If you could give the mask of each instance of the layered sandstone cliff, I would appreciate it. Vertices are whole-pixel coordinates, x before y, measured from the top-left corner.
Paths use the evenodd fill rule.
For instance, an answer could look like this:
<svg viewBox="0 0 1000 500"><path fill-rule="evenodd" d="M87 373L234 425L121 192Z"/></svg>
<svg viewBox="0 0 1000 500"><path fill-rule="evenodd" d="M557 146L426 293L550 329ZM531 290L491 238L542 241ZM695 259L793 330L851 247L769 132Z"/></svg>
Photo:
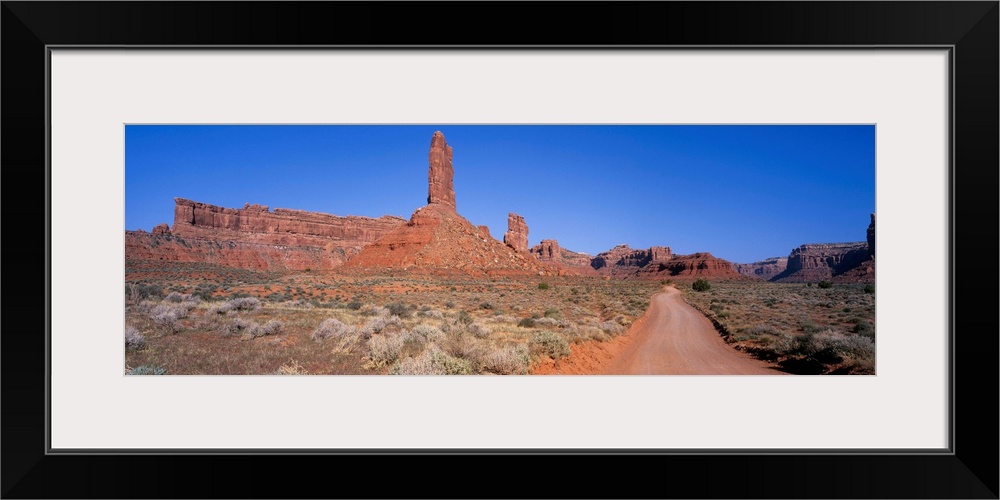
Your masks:
<svg viewBox="0 0 1000 500"><path fill-rule="evenodd" d="M741 274L746 276L759 278L765 280L769 280L781 273L787 268L788 257L773 257L760 261L747 264L734 264L737 271Z"/></svg>
<svg viewBox="0 0 1000 500"><path fill-rule="evenodd" d="M857 267L869 259L868 246L866 242L848 243L806 244L791 250L785 271L773 277L771 281L782 282L812 282L830 279Z"/></svg>

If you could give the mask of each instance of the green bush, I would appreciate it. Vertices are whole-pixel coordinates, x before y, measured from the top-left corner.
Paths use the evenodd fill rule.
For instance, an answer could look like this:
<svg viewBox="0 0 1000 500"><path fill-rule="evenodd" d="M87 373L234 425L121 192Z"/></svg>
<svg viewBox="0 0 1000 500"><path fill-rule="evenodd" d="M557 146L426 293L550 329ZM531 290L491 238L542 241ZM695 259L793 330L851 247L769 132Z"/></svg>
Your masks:
<svg viewBox="0 0 1000 500"><path fill-rule="evenodd" d="M824 280L818 283L818 287L822 289L828 289L832 287L832 283L828 281Z"/></svg>
<svg viewBox="0 0 1000 500"><path fill-rule="evenodd" d="M547 356L557 360L569 356L571 352L569 344L564 338L555 332L547 331L542 331L534 335L530 342L531 347L534 352L543 356Z"/></svg>
<svg viewBox="0 0 1000 500"><path fill-rule="evenodd" d="M531 328L535 327L536 323L535 319L533 318L523 318L518 322L518 326L521 327L527 328Z"/></svg>
<svg viewBox="0 0 1000 500"><path fill-rule="evenodd" d="M547 290L550 288L549 284L545 283L546 282L542 282L538 284L538 289L543 290Z"/></svg>
<svg viewBox="0 0 1000 500"><path fill-rule="evenodd" d="M703 292L708 290L712 287L707 280L703 279L697 279L692 285L692 289L696 291Z"/></svg>
<svg viewBox="0 0 1000 500"><path fill-rule="evenodd" d="M867 284L864 288L864 292L870 294L874 294L875 292L875 286L871 284Z"/></svg>

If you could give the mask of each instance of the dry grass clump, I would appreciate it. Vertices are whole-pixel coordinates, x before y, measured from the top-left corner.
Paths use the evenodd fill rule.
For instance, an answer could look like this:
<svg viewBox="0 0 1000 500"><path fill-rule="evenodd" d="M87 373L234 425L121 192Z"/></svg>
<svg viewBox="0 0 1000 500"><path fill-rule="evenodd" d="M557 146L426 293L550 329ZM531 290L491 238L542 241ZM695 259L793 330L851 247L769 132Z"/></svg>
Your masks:
<svg viewBox="0 0 1000 500"><path fill-rule="evenodd" d="M369 358L375 367L383 367L392 364L398 359L404 344L404 335L400 333L389 333L382 335L373 335L368 340Z"/></svg>
<svg viewBox="0 0 1000 500"><path fill-rule="evenodd" d="M515 345L493 350L484 355L482 361L482 367L485 371L496 374L505 375L520 375L527 374L530 368L531 362L529 350L525 345Z"/></svg>

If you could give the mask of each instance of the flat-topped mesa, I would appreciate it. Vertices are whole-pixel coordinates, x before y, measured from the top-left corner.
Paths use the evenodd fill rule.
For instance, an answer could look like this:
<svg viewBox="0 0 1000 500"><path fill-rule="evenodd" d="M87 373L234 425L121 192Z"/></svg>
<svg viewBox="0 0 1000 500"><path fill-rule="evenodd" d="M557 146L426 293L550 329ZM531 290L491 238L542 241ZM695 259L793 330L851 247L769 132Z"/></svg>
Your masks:
<svg viewBox="0 0 1000 500"><path fill-rule="evenodd" d="M504 236L504 243L513 249L519 252L528 252L528 227L523 217L512 212L508 216L508 229Z"/></svg>
<svg viewBox="0 0 1000 500"><path fill-rule="evenodd" d="M433 134L429 155L428 185L428 204L438 204L450 207L453 211L456 210L456 204L453 180L454 172L452 164L453 150L447 144L444 136L439 130Z"/></svg>

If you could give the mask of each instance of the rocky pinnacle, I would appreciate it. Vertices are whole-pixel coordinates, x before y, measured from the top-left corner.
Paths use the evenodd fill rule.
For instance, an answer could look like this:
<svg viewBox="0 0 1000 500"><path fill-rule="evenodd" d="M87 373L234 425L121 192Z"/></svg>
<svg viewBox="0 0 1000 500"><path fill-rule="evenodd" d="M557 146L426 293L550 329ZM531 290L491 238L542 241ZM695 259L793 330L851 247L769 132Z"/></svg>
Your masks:
<svg viewBox="0 0 1000 500"><path fill-rule="evenodd" d="M444 135L439 130L433 134L429 155L429 161L428 180L429 184L428 199L428 204L438 204L447 206L454 210L456 209L455 193L453 182L454 172L452 164L452 148L447 145Z"/></svg>

